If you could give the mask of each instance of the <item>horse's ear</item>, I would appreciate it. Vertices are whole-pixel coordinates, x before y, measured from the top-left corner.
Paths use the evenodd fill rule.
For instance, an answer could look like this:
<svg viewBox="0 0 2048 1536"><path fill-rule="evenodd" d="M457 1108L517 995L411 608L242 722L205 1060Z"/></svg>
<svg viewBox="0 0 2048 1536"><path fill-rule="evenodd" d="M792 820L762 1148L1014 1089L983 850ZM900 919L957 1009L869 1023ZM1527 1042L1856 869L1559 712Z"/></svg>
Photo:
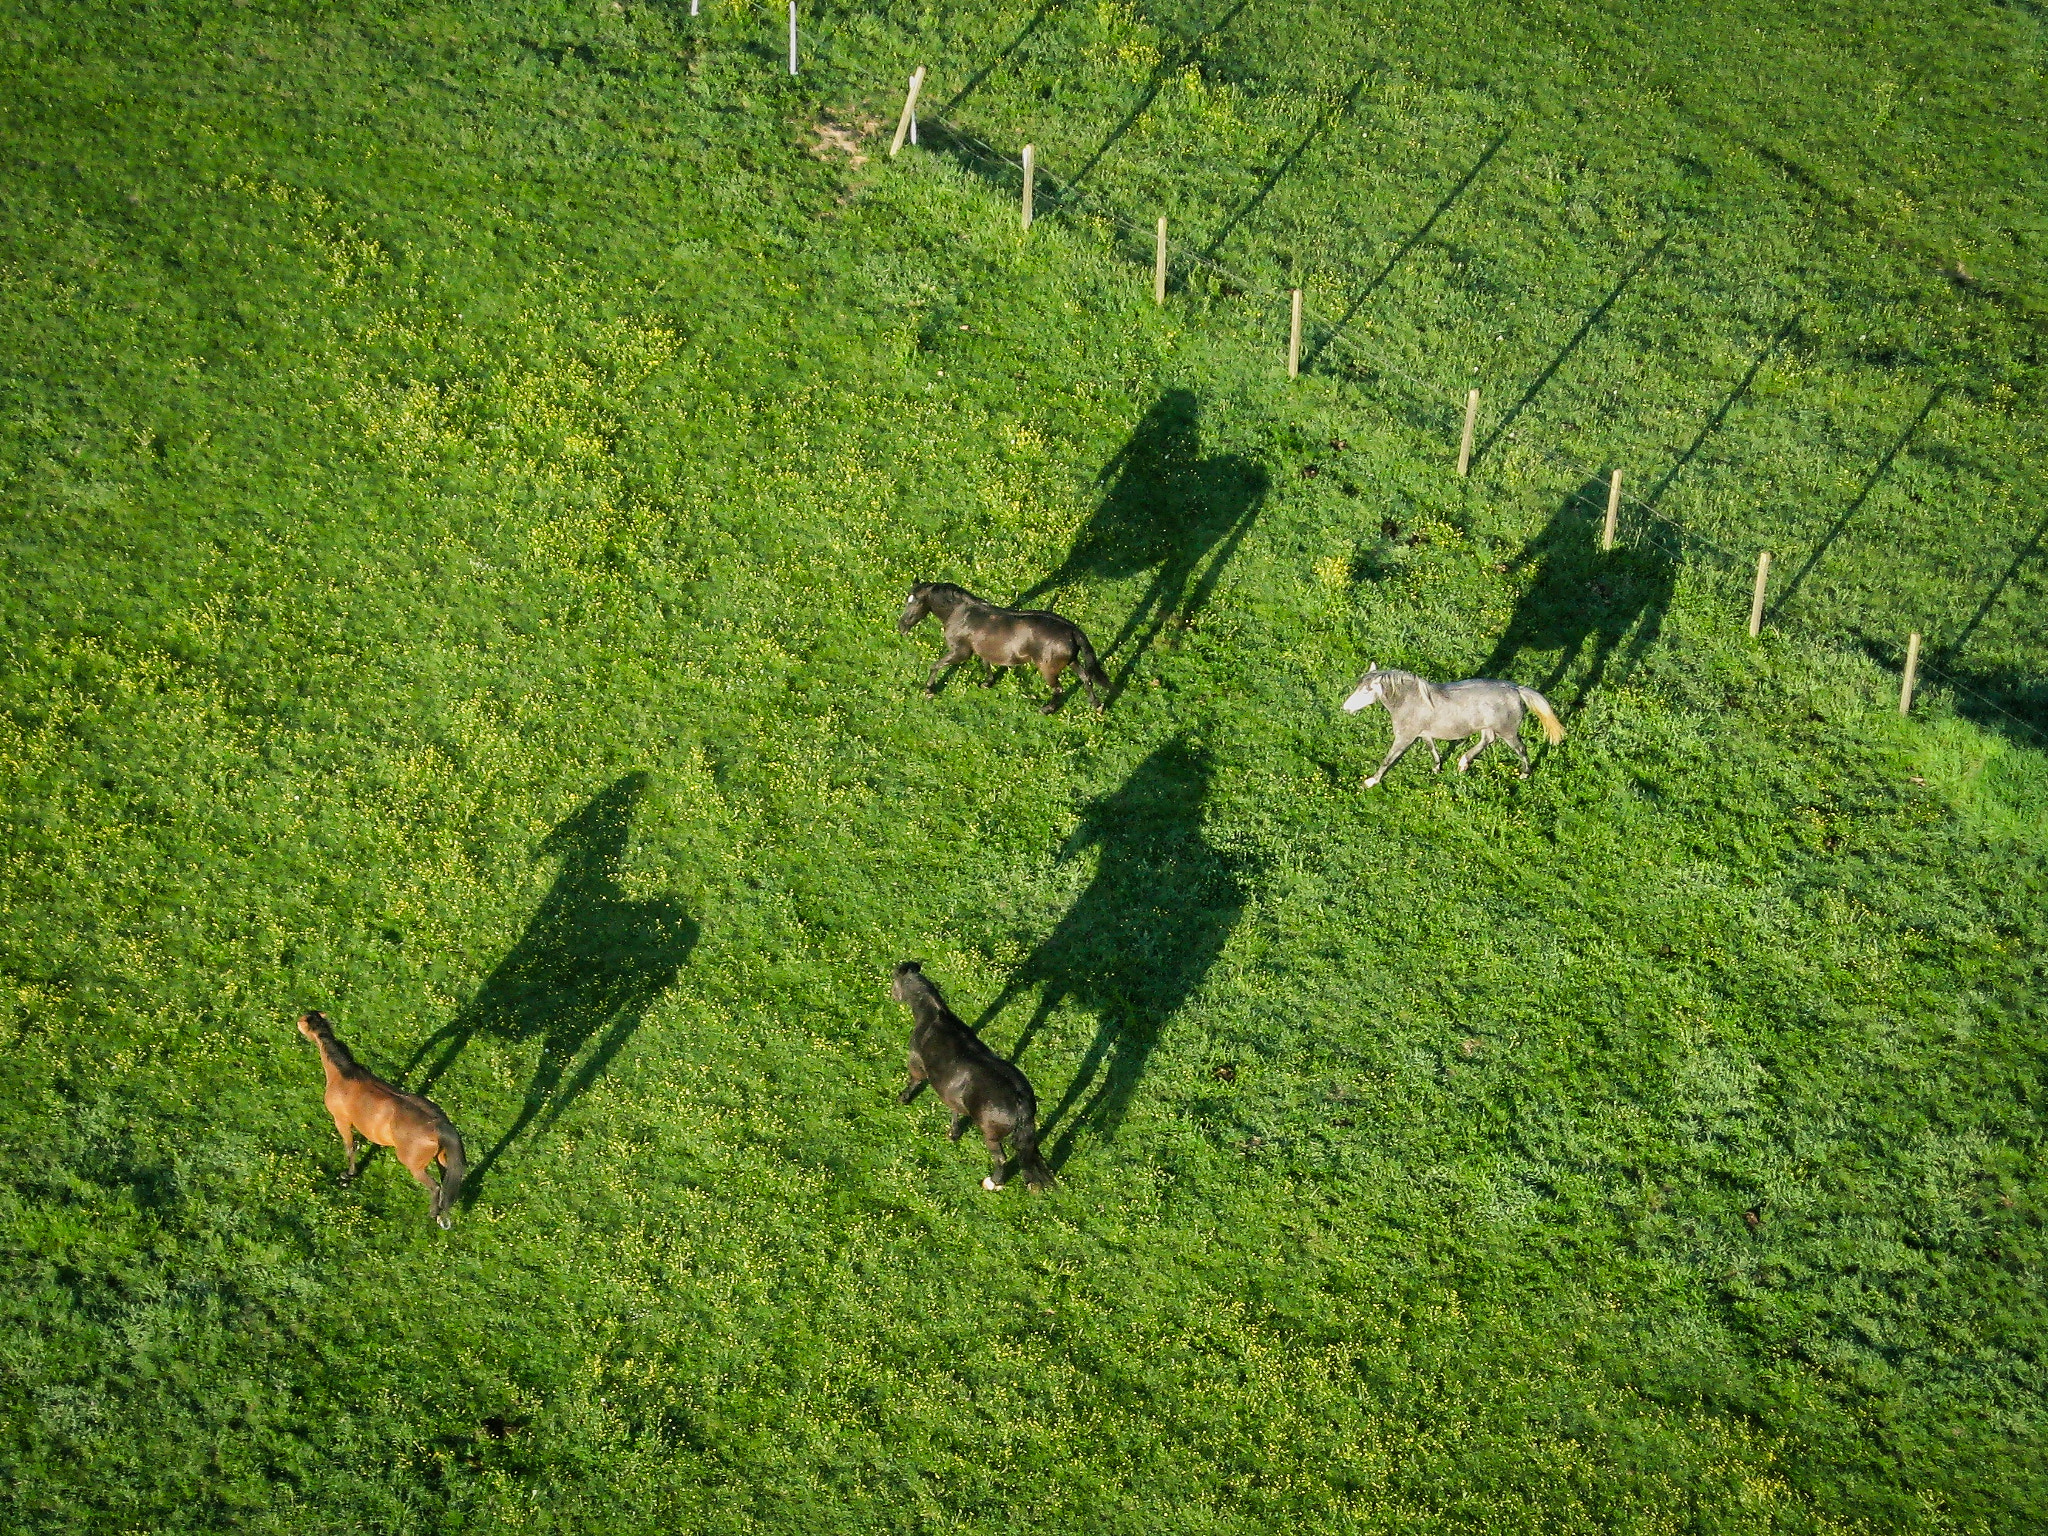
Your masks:
<svg viewBox="0 0 2048 1536"><path fill-rule="evenodd" d="M1369 664L1369 674L1380 670L1376 661L1374 661Z"/></svg>

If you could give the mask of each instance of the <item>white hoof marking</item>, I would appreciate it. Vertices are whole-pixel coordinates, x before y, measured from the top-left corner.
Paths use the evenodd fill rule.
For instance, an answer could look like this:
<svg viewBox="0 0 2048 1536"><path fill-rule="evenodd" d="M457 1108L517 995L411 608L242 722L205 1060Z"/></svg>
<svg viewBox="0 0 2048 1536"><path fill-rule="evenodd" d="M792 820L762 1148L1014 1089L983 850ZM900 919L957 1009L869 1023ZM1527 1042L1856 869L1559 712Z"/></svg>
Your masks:
<svg viewBox="0 0 2048 1536"><path fill-rule="evenodd" d="M992 1177L985 1177L981 1182L985 1191L994 1192L1000 1188L993 1180Z"/></svg>

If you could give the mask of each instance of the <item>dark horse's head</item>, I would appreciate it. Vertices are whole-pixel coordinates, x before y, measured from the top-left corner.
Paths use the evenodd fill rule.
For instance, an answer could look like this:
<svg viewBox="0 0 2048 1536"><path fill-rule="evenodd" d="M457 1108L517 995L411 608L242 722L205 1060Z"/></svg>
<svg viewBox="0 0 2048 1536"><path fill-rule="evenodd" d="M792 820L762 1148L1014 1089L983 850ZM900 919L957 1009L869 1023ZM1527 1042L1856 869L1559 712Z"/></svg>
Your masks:
<svg viewBox="0 0 2048 1536"><path fill-rule="evenodd" d="M922 973L921 961L903 961L895 967L890 990L893 999L902 1003L908 1003L911 997L929 989L931 985Z"/></svg>
<svg viewBox="0 0 2048 1536"><path fill-rule="evenodd" d="M961 589L948 583L920 582L913 585L898 623L899 632L908 633L929 613L937 613L943 620L960 598L968 595Z"/></svg>

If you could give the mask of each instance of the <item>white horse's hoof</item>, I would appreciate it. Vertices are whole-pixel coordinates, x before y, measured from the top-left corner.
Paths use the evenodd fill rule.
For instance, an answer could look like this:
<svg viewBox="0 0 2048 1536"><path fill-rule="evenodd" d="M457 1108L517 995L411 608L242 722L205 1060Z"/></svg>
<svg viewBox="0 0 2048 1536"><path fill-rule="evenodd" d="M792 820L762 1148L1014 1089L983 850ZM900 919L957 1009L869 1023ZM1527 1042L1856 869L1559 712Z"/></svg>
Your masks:
<svg viewBox="0 0 2048 1536"><path fill-rule="evenodd" d="M985 1177L981 1182L985 1191L994 1192L999 1190L1000 1186L995 1183L992 1177Z"/></svg>
<svg viewBox="0 0 2048 1536"><path fill-rule="evenodd" d="M446 1215L443 1215L437 1218L438 1225L444 1230L451 1230L453 1225L452 1218Z"/></svg>
<svg viewBox="0 0 2048 1536"><path fill-rule="evenodd" d="M1362 787L1366 789L1376 788L1380 781L1377 775L1364 779Z"/></svg>

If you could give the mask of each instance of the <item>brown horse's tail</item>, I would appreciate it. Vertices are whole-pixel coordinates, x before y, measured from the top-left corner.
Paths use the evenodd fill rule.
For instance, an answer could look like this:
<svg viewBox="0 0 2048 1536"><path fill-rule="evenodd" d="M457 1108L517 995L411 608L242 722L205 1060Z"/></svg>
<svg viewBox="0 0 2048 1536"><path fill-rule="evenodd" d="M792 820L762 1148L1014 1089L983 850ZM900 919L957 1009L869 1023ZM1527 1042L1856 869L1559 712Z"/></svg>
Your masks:
<svg viewBox="0 0 2048 1536"><path fill-rule="evenodd" d="M1537 715L1543 724L1549 744L1556 745L1563 742L1565 735L1562 725L1549 702L1544 696L1532 689L1518 685L1518 692L1524 705Z"/></svg>
<svg viewBox="0 0 2048 1536"><path fill-rule="evenodd" d="M1049 1187L1054 1181L1053 1171L1045 1162L1038 1149L1038 1134L1034 1120L1019 1126L1012 1132L1011 1140L1016 1152L1019 1169L1028 1187L1035 1190Z"/></svg>
<svg viewBox="0 0 2048 1536"><path fill-rule="evenodd" d="M437 1126L439 1138L442 1173L433 1205L433 1216L443 1229L452 1227L452 1218L449 1213L460 1191L466 1171L465 1154L462 1138L452 1123L442 1116Z"/></svg>

